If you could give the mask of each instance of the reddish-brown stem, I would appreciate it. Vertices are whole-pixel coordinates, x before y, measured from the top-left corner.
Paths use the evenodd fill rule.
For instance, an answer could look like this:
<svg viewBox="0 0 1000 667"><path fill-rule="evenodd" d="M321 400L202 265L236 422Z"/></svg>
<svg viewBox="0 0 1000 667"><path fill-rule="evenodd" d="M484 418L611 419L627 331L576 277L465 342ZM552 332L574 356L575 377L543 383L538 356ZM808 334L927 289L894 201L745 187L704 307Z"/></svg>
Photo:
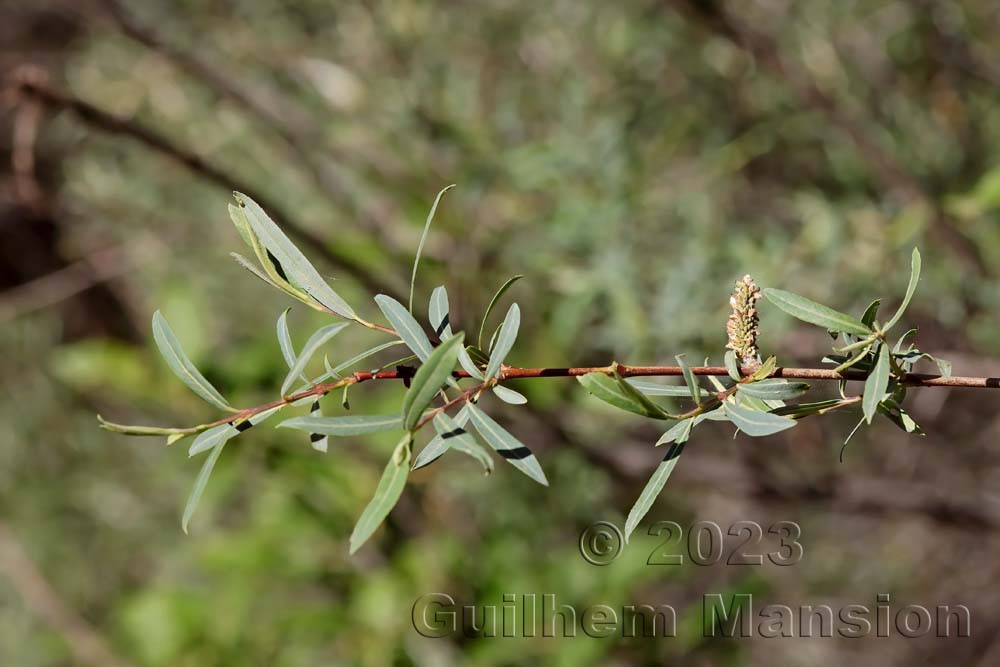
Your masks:
<svg viewBox="0 0 1000 667"><path fill-rule="evenodd" d="M575 377L593 373L612 375L616 372L622 377L654 377L683 376L683 370L678 366L630 366L622 364L612 364L608 366L594 367L547 368L524 368L504 366L498 378L500 382L515 379L558 377ZM376 372L357 372L336 381L319 384L293 395L255 407L245 409L216 421L196 427L191 430L201 430L226 423L242 421L262 412L313 396L317 397L348 384L356 384L373 380L400 380L412 377L412 372L391 370ZM945 376L927 374L909 373L900 382L905 386L928 387L1000 388L1000 378L991 377ZM836 372L828 369L778 367L769 377L777 378L830 381L864 381L867 375L859 371ZM419 423L420 427L440 411L451 407L483 389L485 385L477 385L433 412ZM690 369L696 376L728 376L727 368L718 366L695 366ZM455 371L452 376L459 379L471 377L466 371ZM754 369L742 369L744 375L750 375Z"/></svg>

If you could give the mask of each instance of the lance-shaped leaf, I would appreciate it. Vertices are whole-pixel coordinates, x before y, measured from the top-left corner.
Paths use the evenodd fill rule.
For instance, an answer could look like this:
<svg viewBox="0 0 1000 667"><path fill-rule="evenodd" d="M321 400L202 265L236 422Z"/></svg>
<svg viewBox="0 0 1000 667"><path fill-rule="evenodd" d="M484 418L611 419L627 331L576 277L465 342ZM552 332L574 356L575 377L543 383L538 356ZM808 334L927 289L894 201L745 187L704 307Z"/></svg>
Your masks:
<svg viewBox="0 0 1000 667"><path fill-rule="evenodd" d="M602 373L595 372L576 377L590 394L620 409L647 417L658 419L666 419L670 416L662 409L647 400L643 402L637 398L636 394L642 395L633 388L634 393L628 391L621 385L632 386L625 382L620 383L614 379Z"/></svg>
<svg viewBox="0 0 1000 667"><path fill-rule="evenodd" d="M501 385L497 385L492 388L495 395L503 401L509 404L516 405L527 404L527 398L518 392Z"/></svg>
<svg viewBox="0 0 1000 667"><path fill-rule="evenodd" d="M436 460L450 449L459 451L477 460L483 466L485 474L490 474L493 469L493 461L489 454L464 427L468 421L469 411L465 406L453 419L444 412L437 414L433 421L437 434L424 448L415 459L412 469L417 469L428 465Z"/></svg>
<svg viewBox="0 0 1000 667"><path fill-rule="evenodd" d="M232 411L231 407L218 391L198 370L186 355L174 333L160 311L156 311L153 316L152 325L154 339L161 354L177 377L202 398L213 405L224 410Z"/></svg>
<svg viewBox="0 0 1000 667"><path fill-rule="evenodd" d="M192 457L202 452L213 448L261 423L279 411L282 407L277 407L260 413L240 422L231 422L213 427L199 434L190 445L188 455Z"/></svg>
<svg viewBox="0 0 1000 667"><path fill-rule="evenodd" d="M632 378L627 378L624 380L645 395L654 396L688 397L692 394L687 386L667 385L660 384L649 381ZM700 389L699 396L703 398L708 397L711 393L704 389Z"/></svg>
<svg viewBox="0 0 1000 667"><path fill-rule="evenodd" d="M794 419L798 419L809 416L820 414L842 403L842 399L827 399L819 401L781 407L772 410L772 414L784 416Z"/></svg>
<svg viewBox="0 0 1000 667"><path fill-rule="evenodd" d="M786 313L803 321L834 331L866 336L872 332L862 321L850 315L842 313L804 297L782 290L770 288L763 290L764 294L770 302Z"/></svg>
<svg viewBox="0 0 1000 667"><path fill-rule="evenodd" d="M191 433L190 429L185 428L119 424L105 420L101 415L96 415L99 422L99 427L105 430L127 435L140 436L179 436L183 437Z"/></svg>
<svg viewBox="0 0 1000 667"><path fill-rule="evenodd" d="M437 435L429 441L414 459L412 469L416 470L432 463L442 456L450 447L452 438L446 439L442 437L442 429L448 424L443 420L438 420L436 415L433 422ZM469 420L468 403L451 420L457 428L464 427ZM456 429L446 429L447 433Z"/></svg>
<svg viewBox="0 0 1000 667"><path fill-rule="evenodd" d="M345 361L332 368L328 367L327 376L331 377L335 379L340 377L340 373L365 359L393 346L404 344L402 340L394 340L379 345L364 351Z"/></svg>
<svg viewBox="0 0 1000 667"><path fill-rule="evenodd" d="M310 444L314 450L324 453L328 452L328 436L314 432L309 434ZM315 419L323 417L320 403L318 399L313 401L310 410L310 417ZM351 385L349 385L345 385L345 388Z"/></svg>
<svg viewBox="0 0 1000 667"><path fill-rule="evenodd" d="M701 390L696 378L690 367L687 363L683 355L677 355L675 358L682 370L683 377L688 388L692 399L696 404L700 404Z"/></svg>
<svg viewBox="0 0 1000 667"><path fill-rule="evenodd" d="M388 415L356 415L332 417L319 417L305 416L290 418L277 426L281 427L292 428L314 433L337 437L361 435L398 429L402 427L402 417L396 413Z"/></svg>
<svg viewBox="0 0 1000 667"><path fill-rule="evenodd" d="M862 323L869 327L872 327L875 321L876 316L881 303L881 299L874 299L869 305L864 312L861 319Z"/></svg>
<svg viewBox="0 0 1000 667"><path fill-rule="evenodd" d="M287 322L287 316L292 308L286 308L279 317L276 323L276 333L278 340L281 353L289 369L295 367L296 357ZM301 374L299 376L303 381L307 381L305 375Z"/></svg>
<svg viewBox="0 0 1000 667"><path fill-rule="evenodd" d="M904 313L910 302L915 291L919 279L921 268L921 256L916 246L911 253L911 272L909 281L905 296L902 302L896 312L883 328L883 331L887 331L897 323Z"/></svg>
<svg viewBox="0 0 1000 667"><path fill-rule="evenodd" d="M449 337L452 335L448 294L444 286L438 286L432 291L429 303L428 313L431 326L436 336L441 339Z"/></svg>
<svg viewBox="0 0 1000 667"><path fill-rule="evenodd" d="M315 268L256 202L247 196L237 192L235 195L238 203L243 210L250 228L281 270L290 284L308 294L319 303L333 312L348 319L357 319L356 315L351 307L330 287Z"/></svg>
<svg viewBox="0 0 1000 667"><path fill-rule="evenodd" d="M871 424L879 404L885 397L890 375L890 352L888 347L884 342L880 347L877 362L865 381L862 405L864 415L867 423Z"/></svg>
<svg viewBox="0 0 1000 667"><path fill-rule="evenodd" d="M489 303L483 317L480 327L477 340L477 347L482 349L482 342L484 330L492 310L503 295L511 286L525 276L521 275L515 275L506 281L497 291Z"/></svg>
<svg viewBox="0 0 1000 667"><path fill-rule="evenodd" d="M625 538L626 542L647 513L662 490L673 470L685 446L683 443L674 443L670 448L640 494L638 499L631 509L625 522Z"/></svg>
<svg viewBox="0 0 1000 667"><path fill-rule="evenodd" d="M737 360L735 351L729 349L724 356L724 363L730 378L736 381L740 380L742 376L740 370L740 365Z"/></svg>
<svg viewBox="0 0 1000 667"><path fill-rule="evenodd" d="M492 379L499 371L507 355L512 348L517 338L520 322L520 310L518 304L513 303L508 311L502 324L495 344L491 352L485 375L487 379Z"/></svg>
<svg viewBox="0 0 1000 667"><path fill-rule="evenodd" d="M741 383L738 389L739 393L765 400L785 400L795 398L806 392L809 388L809 384L801 382L792 382L782 379L773 378L751 383Z"/></svg>
<svg viewBox="0 0 1000 667"><path fill-rule="evenodd" d="M422 252L427 235L440 201L445 192L455 187L453 184L445 187L438 193L427 216L423 230L419 241L412 268L408 307L408 311L412 313L414 289L416 276Z"/></svg>
<svg viewBox="0 0 1000 667"><path fill-rule="evenodd" d="M795 421L786 417L767 412L756 411L727 401L723 407L726 415L734 425L746 434L753 437L767 436L791 428L796 425Z"/></svg>
<svg viewBox="0 0 1000 667"><path fill-rule="evenodd" d="M496 450L499 455L534 480L543 485L548 486L548 481L537 460L531 450L486 414L470 403L468 405L471 423L487 443Z"/></svg>
<svg viewBox="0 0 1000 667"><path fill-rule="evenodd" d="M386 318L403 341L421 361L426 361L432 352L433 348L426 334L410 313L401 303L389 296L381 294L375 297L375 301Z"/></svg>
<svg viewBox="0 0 1000 667"><path fill-rule="evenodd" d="M203 464L196 479L195 484L188 498L183 512L182 521L182 531L187 534L190 520L196 510L208 481L225 445L226 440L222 440L213 448Z"/></svg>
<svg viewBox="0 0 1000 667"><path fill-rule="evenodd" d="M657 446L676 442L682 444L688 440L692 429L695 424L696 418L692 417L679 421L662 435L654 445Z"/></svg>
<svg viewBox="0 0 1000 667"><path fill-rule="evenodd" d="M350 537L350 554L355 553L369 538L384 520L399 499L407 479L411 454L410 449L412 435L407 433L397 445L385 468L372 498L360 516Z"/></svg>
<svg viewBox="0 0 1000 667"><path fill-rule="evenodd" d="M464 341L464 333L460 332L439 345L417 371L411 381L411 385L403 401L402 411L404 428L413 429L420 420L424 411L450 377L455 365L458 353Z"/></svg>
<svg viewBox="0 0 1000 667"><path fill-rule="evenodd" d="M349 324L342 322L322 327L316 331L309 339L292 365L283 383L281 390L282 395L285 396L296 380L303 372L306 366L316 352L323 345L343 330Z"/></svg>

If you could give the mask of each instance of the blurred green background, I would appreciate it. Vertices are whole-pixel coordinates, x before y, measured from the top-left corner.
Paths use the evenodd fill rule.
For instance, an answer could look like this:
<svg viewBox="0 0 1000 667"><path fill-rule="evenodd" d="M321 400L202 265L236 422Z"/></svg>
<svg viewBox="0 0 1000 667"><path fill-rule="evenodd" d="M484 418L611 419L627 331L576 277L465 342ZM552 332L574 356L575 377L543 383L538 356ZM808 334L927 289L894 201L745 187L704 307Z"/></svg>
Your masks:
<svg viewBox="0 0 1000 667"><path fill-rule="evenodd" d="M509 294L525 315L511 363L527 366L669 363L678 352L720 363L732 280L744 274L858 314L874 296L894 305L905 289L911 247L924 253L924 277L905 321L920 328L921 348L953 361L956 374L1000 376L1000 224L1000 6L990 0L645 1L608 3L570 1L96 2L0 2L0 63L8 86L0 124L0 508L0 665L649 665L998 664L1000 508L999 396L967 389L911 392L911 412L929 434L910 438L885 421L859 434L838 463L839 449L857 416L806 421L788 434L752 441L710 424L699 432L646 521L799 522L806 555L795 567L651 566L645 560L662 539L641 535L612 565L598 569L579 556L578 537L595 520L621 523L660 456L657 425L608 410L569 379L520 381L527 409L490 402L491 413L535 450L552 484L543 489L499 460L492 477L456 454L413 476L387 523L357 556L347 557L347 536L376 483L393 438L335 441L325 457L288 430L255 429L227 447L187 537L178 519L200 463L155 439L131 439L97 429L95 413L120 422L189 425L217 417L170 374L151 342L149 316L162 308L191 357L236 406L273 399L285 371L273 330L286 299L246 274L227 255L242 245L226 214L227 187L174 158L187 151L267 200L322 243L302 246L363 316L375 318L372 283L404 298L413 252L434 193L457 182L439 210L417 284L420 305L438 283L449 286L455 323L473 332L494 289L515 272L527 276ZM711 639L701 635L701 595L747 591L780 604L875 605L876 593L890 593L894 604L965 604L972 610L970 638ZM409 621L415 599L439 591L465 604L500 604L503 593L551 593L568 605L672 604L680 613L677 638L422 638ZM785 364L816 365L830 339L762 305L762 348ZM362 386L351 395L355 412L388 412L400 405L400 386ZM331 360L343 360L383 337L353 330L328 346ZM324 318L296 307L289 319L298 345ZM25 83L63 96L49 105L20 89ZM166 138L160 147L131 131L137 127ZM82 114L78 101L111 115Z"/></svg>

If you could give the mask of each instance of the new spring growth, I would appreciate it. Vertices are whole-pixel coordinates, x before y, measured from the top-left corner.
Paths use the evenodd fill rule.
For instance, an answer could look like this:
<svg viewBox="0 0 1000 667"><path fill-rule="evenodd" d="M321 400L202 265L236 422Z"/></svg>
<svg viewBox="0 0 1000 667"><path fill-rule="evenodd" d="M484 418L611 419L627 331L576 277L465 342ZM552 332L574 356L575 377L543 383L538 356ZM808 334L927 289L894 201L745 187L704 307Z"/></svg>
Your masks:
<svg viewBox="0 0 1000 667"><path fill-rule="evenodd" d="M760 364L759 353L757 347L757 338L759 334L759 321L756 303L762 296L760 289L749 274L736 281L734 291L730 299L732 310L727 322L728 341L726 348L734 351L742 366L753 368Z"/></svg>

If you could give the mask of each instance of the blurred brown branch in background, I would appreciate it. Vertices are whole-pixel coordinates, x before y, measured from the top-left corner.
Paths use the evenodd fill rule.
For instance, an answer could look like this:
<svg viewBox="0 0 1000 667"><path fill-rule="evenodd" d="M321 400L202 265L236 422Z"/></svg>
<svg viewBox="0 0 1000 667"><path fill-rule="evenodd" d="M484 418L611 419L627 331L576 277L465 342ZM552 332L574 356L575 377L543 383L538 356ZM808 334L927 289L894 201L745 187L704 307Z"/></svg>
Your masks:
<svg viewBox="0 0 1000 667"><path fill-rule="evenodd" d="M279 204L262 193L250 183L244 182L209 162L205 158L132 119L118 117L50 85L35 76L24 76L24 69L14 72L7 83L9 91L19 100L33 101L53 110L65 110L71 112L90 128L114 135L125 136L138 142L153 151L176 162L203 179L227 190L244 192L259 202L290 235L314 251L334 267L346 272L372 292L393 294L399 291L386 278L357 260L348 253L335 251L321 237L298 222Z"/></svg>
<svg viewBox="0 0 1000 667"><path fill-rule="evenodd" d="M76 664L92 667L127 667L131 664L113 652L107 641L75 611L68 606L38 568L16 535L4 522L0 520L0 572L21 597L27 607L53 630L63 638Z"/></svg>

